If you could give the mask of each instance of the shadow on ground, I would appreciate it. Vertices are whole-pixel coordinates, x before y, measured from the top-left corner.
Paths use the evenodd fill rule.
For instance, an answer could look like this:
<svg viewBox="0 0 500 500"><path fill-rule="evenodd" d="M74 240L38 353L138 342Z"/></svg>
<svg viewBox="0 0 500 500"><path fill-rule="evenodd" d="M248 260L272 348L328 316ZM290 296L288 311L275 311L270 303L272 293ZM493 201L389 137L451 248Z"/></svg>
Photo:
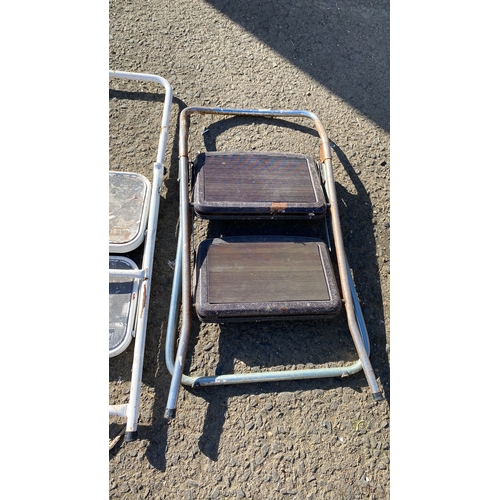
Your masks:
<svg viewBox="0 0 500 500"><path fill-rule="evenodd" d="M305 3L300 0L276 0L272 2L261 0L242 2L226 0L205 0L292 63L388 132L390 119L389 112L390 67L389 22L390 5L388 0L337 0L311 0Z"/></svg>

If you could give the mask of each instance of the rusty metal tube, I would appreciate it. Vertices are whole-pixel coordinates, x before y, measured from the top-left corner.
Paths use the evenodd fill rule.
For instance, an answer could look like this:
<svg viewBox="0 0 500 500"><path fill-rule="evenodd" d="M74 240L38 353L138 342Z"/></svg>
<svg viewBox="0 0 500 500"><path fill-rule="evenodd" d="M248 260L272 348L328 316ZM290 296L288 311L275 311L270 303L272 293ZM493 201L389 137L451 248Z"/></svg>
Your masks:
<svg viewBox="0 0 500 500"><path fill-rule="evenodd" d="M165 357L167 368L170 374L174 373L175 359L175 342L178 324L179 312L180 307L182 275L181 271L182 267L182 232L179 227L176 255L172 288L172 292L170 304L166 336L166 340Z"/></svg>
<svg viewBox="0 0 500 500"><path fill-rule="evenodd" d="M337 198L335 192L331 153L329 158L325 159L326 188L330 204L330 208L332 228L334 235L334 243L337 259L342 292L345 301L345 305L349 328L356 350L361 361L366 378L375 400L380 400L382 397L372 366L359 329L351 289L349 275L350 271L345 253L341 229Z"/></svg>
<svg viewBox="0 0 500 500"><path fill-rule="evenodd" d="M320 136L321 143L320 150L322 156L331 158L330 142L327 134L317 115L305 110L283 110L261 109L243 109L194 107L184 108L181 114L181 121L189 115L196 113L203 114L223 115L246 116L255 116L279 118L296 117L304 117L312 119ZM188 155L187 132L188 134L187 126L183 131L182 122L179 133L179 156Z"/></svg>
<svg viewBox="0 0 500 500"><path fill-rule="evenodd" d="M181 329L177 351L173 365L172 379L171 381L165 414L165 418L170 419L175 417L176 404L181 383L183 370L188 348L192 320L191 313L192 304L191 287L191 270L189 226L188 160L186 152L187 138L185 131L187 129L186 116L181 113L180 122L180 136L184 137L184 141L180 140L180 157L179 161L180 179L180 232L179 236L181 243L181 257L180 262L176 261L176 267L181 265L181 282L182 290L181 294L182 308L181 314L182 318ZM166 351L166 355L170 354Z"/></svg>

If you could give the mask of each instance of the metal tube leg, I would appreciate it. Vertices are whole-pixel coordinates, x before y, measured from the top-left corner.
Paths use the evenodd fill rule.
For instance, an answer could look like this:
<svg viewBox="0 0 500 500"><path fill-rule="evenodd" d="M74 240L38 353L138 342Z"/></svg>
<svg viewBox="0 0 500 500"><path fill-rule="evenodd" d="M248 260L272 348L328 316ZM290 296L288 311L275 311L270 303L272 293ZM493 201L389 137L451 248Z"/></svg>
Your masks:
<svg viewBox="0 0 500 500"><path fill-rule="evenodd" d="M182 325L178 348L174 364L165 417L170 420L175 417L176 404L182 378L183 370L188 348L191 326L191 281L189 223L188 190L187 174L188 164L187 157L181 155L179 164L180 174L180 236L182 243L182 257L177 265L181 265L182 285Z"/></svg>
<svg viewBox="0 0 500 500"><path fill-rule="evenodd" d="M365 344L358 327L352 290L350 283L350 271L345 253L343 242L338 205L334 184L331 154L329 158L324 159L326 179L326 187L330 205L331 219L340 278L343 297L344 297L349 329L357 352L362 364L364 373L372 392L373 396L376 401L383 399L382 394L378 386Z"/></svg>
<svg viewBox="0 0 500 500"><path fill-rule="evenodd" d="M126 415L127 419L125 437L126 442L134 441L137 437L137 425L139 409L143 364L146 336L147 306L143 315L139 320L137 328L137 333L135 341L131 380L130 395L129 402ZM147 284L143 283L142 291L139 298L148 302ZM146 295L145 299L142 298Z"/></svg>
<svg viewBox="0 0 500 500"><path fill-rule="evenodd" d="M169 314L169 322L167 328L167 336L166 349L165 353L167 366L172 376L164 418L171 420L175 417L175 412L176 404L180 388L182 375L187 349L187 345L186 341L181 341L177 350L177 355L174 360L175 343L178 321L180 301L181 278L182 258L182 228L179 233L177 252L174 275L172 296Z"/></svg>
<svg viewBox="0 0 500 500"><path fill-rule="evenodd" d="M182 233L180 228L179 230L177 247L172 290L166 336L165 357L167 368L171 375L174 371L175 342L177 331L180 305L182 254Z"/></svg>

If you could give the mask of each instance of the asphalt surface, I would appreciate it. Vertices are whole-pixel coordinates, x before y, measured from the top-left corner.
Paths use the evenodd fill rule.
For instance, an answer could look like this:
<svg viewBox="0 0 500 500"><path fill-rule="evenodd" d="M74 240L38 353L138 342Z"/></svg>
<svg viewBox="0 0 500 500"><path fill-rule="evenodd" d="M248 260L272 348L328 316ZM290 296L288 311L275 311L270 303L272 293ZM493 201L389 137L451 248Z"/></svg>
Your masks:
<svg viewBox="0 0 500 500"><path fill-rule="evenodd" d="M174 91L158 225L137 440L129 443L119 440L109 454L109 497L114 499L283 498L324 499L390 498L390 261L389 6L387 2L310 1L240 2L219 0L170 2L109 2L109 67L115 70L157 74L169 80ZM333 159L344 241L370 338L373 369L386 399L374 402L363 373L340 379L285 382L211 388L181 388L176 418L168 423L163 417L171 378L165 363L165 332L168 319L178 224L178 119L180 111L190 105L244 108L305 109L317 113L335 147ZM194 322L186 368L189 373L264 371L273 367L292 368L341 365L357 358L342 314L334 321L277 322L215 326ZM156 153L163 94L160 86L110 79L110 169L134 171L150 176ZM191 156L202 150L267 150L318 155L318 141L310 123L294 119L289 123L226 118L198 117L191 121L189 149ZM133 344L124 353L109 361L110 403L126 402L129 391ZM218 228L194 220L195 240ZM124 419L110 418L109 439L116 437L124 425Z"/></svg>

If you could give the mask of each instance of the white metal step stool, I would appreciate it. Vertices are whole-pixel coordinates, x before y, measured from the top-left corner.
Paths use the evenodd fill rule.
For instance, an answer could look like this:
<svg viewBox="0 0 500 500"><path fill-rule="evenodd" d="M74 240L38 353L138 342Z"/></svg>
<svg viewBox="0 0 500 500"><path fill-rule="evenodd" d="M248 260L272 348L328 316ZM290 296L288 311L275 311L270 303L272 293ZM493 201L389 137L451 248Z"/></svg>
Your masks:
<svg viewBox="0 0 500 500"><path fill-rule="evenodd" d="M165 90L165 95L157 156L153 166L153 184L145 176L136 173L109 171L109 357L114 357L125 351L135 335L134 352L129 403L109 406L109 415L126 417L125 441L136 440L140 395L153 262L161 187L164 171L164 159L172 99L172 90L170 85L163 77L147 74L109 71L109 77L159 83ZM137 249L143 244L142 261L139 265L124 254Z"/></svg>

